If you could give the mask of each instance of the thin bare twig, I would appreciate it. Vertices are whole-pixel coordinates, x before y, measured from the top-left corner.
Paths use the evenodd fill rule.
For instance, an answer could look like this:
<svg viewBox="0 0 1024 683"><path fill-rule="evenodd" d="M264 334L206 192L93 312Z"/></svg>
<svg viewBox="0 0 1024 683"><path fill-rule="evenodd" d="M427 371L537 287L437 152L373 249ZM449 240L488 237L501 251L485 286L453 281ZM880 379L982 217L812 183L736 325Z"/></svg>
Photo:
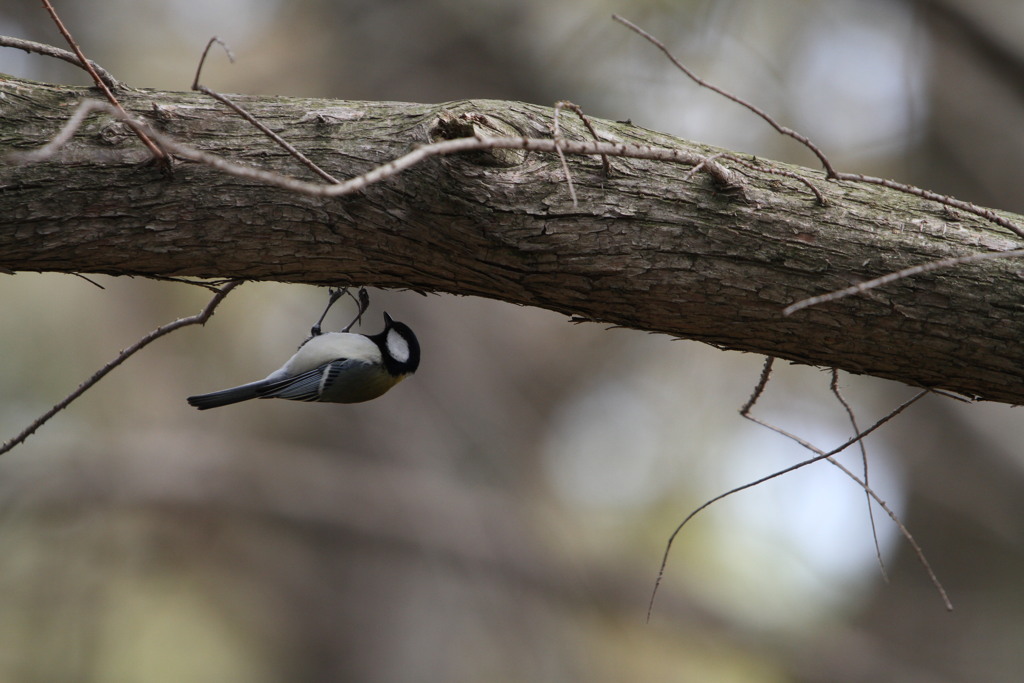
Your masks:
<svg viewBox="0 0 1024 683"><path fill-rule="evenodd" d="M578 201L571 172L566 158L561 146L562 139L559 122L559 114L564 102L556 102L554 110L552 136L555 143L555 150L560 162L564 174L566 179L567 188L574 208L578 206Z"/></svg>
<svg viewBox="0 0 1024 683"><path fill-rule="evenodd" d="M80 273L72 273L70 274L82 279L96 287L102 290L106 288L99 283L92 279Z"/></svg>
<svg viewBox="0 0 1024 683"><path fill-rule="evenodd" d="M766 356L759 379L754 390L746 403L741 408L739 413L742 417L746 417L763 394L770 379L774 364L775 358L771 356Z"/></svg>
<svg viewBox="0 0 1024 683"><path fill-rule="evenodd" d="M936 270L982 261L1024 256L1024 248L999 252L988 252L963 256L951 257L917 265L897 271L839 290L799 301L789 306L783 310L783 315L788 316L802 309L823 303L837 300L875 288L901 279Z"/></svg>
<svg viewBox="0 0 1024 683"><path fill-rule="evenodd" d="M225 52L231 64L235 63L235 57L229 46L217 36L213 36L208 42L203 51L199 60L192 85L192 90L198 89L200 76L209 52L214 43L219 44Z"/></svg>
<svg viewBox="0 0 1024 683"><path fill-rule="evenodd" d="M1024 229L1015 222L990 209L959 199L904 183L883 178L853 173L837 173L834 179L875 185L884 187L915 196L975 215L1007 229L1020 237L1024 237Z"/></svg>
<svg viewBox="0 0 1024 683"><path fill-rule="evenodd" d="M61 20L49 0L42 0L42 4L51 17L60 32L79 59L82 67L87 71L110 102L114 106L124 115L124 120L132 129L157 160L166 168L170 168L170 160L167 154L156 145L133 121L123 109L111 90L93 68L90 61L85 57L84 53Z"/></svg>
<svg viewBox="0 0 1024 683"><path fill-rule="evenodd" d="M180 328L196 324L203 325L213 314L218 305L233 289L242 284L242 280L232 280L219 289L200 313L162 326L152 331L125 349L67 396L35 420L19 434L0 446L0 456L23 442L44 424L95 385L114 369L143 348L155 340Z"/></svg>
<svg viewBox="0 0 1024 683"><path fill-rule="evenodd" d="M863 481L832 456L838 453L838 450L826 453L807 441L777 426L762 420L750 414L750 410L762 394L769 378L772 359L768 359L752 398L741 409L740 414L747 419L793 441L808 450L819 455L815 460L825 459L860 486L868 497L869 507L872 500L878 504L890 517L912 549L943 602L946 609L951 611L953 607L945 590L913 535L889 506L868 484L866 454L863 438L884 421L891 419L925 395L930 390L924 390L903 404L870 429L860 433L851 409L839 392L837 381L838 373L833 368L831 385L834 393L849 413L856 437L842 446L839 450L845 449L854 439L860 445L864 459L865 477ZM875 534L875 542L883 577L887 578ZM872 515L872 530L875 531L874 520Z"/></svg>
<svg viewBox="0 0 1024 683"><path fill-rule="evenodd" d="M656 596L664 576L671 550L675 540L686 524L698 514L715 503L732 495L756 486L775 478L829 458L841 452L873 432L900 414L929 392L924 390L902 404L868 428L829 452L822 452L800 438L780 430L749 415L749 410L764 390L764 385L760 382L751 399L744 407L747 411L745 417L794 440L818 455L777 471L756 480L734 488L710 499L687 515L675 529L667 541L648 607L647 619L650 620ZM762 376L763 383L767 383L767 377L770 373L770 364L766 363ZM919 557L932 578L934 574L921 553ZM948 608L952 608L940 584L939 590Z"/></svg>
<svg viewBox="0 0 1024 683"><path fill-rule="evenodd" d="M855 441L862 447L862 456L867 458L862 439L884 422L893 418L930 391L924 390L899 406L868 430L860 432L849 406L838 391L837 380L837 372L833 369L832 388L840 401L849 412L856 436L838 449L827 453L799 437L777 426L762 420L750 414L750 410L762 394L769 378L772 359L768 359L752 398L741 409L740 414L747 419L793 441L818 456L814 460L825 459L861 487L869 498L869 509L872 500L878 504L890 517L904 538L908 542L948 611L952 611L953 607L945 590L913 535L889 506L869 485L867 479L867 464L865 459L865 477L863 481L832 456ZM887 578L875 535L876 548L883 576ZM874 533L874 520L872 515L872 529Z"/></svg>
<svg viewBox="0 0 1024 683"><path fill-rule="evenodd" d="M7 36L0 36L0 47L9 47L60 59L76 66L84 68L79 58L75 53L50 45ZM90 59L89 64L103 82L111 89L117 89L123 86L111 73Z"/></svg>
<svg viewBox="0 0 1024 683"><path fill-rule="evenodd" d="M888 583L889 579L881 549L873 510L869 477L869 464L866 443L862 439L858 444L861 455L864 487L871 530L878 563L883 579ZM847 414L854 433L859 433L859 428L854 410L842 394L839 387L839 369L831 368L831 376L830 389ZM832 461L835 466L841 466L837 461Z"/></svg>
<svg viewBox="0 0 1024 683"><path fill-rule="evenodd" d="M689 181L696 173L706 170L709 164L715 164L719 158L733 158L729 154L722 152L721 153L717 153L705 158L699 163L693 166L684 176L684 180Z"/></svg>
<svg viewBox="0 0 1024 683"><path fill-rule="evenodd" d="M745 167L755 171L791 178L800 182L808 188L814 195L819 206L826 206L830 203L819 188L806 177L798 173L777 167L770 164L766 164L755 158L752 162L734 155L725 155L731 160Z"/></svg>
<svg viewBox="0 0 1024 683"><path fill-rule="evenodd" d="M576 113L591 134L594 140L597 141L601 139L589 118L585 115L580 106L567 100L562 100L555 103L555 125L557 130L559 114L562 108L566 108ZM603 172L606 178L611 173L610 161L607 154L601 154Z"/></svg>
<svg viewBox="0 0 1024 683"><path fill-rule="evenodd" d="M744 107L764 120L778 132L794 139L802 144L818 158L830 179L877 185L929 200L976 215L1009 230L1020 237L1024 237L1024 228L993 211L968 202L896 181L859 174L837 172L823 151L807 137L781 124L760 108L727 91L700 78L674 56L664 43L631 22L617 15L613 15L613 19L641 36L657 48L681 71L694 82ZM900 279L926 272L989 258L1006 258L1016 252L1002 252L1003 256L980 255L976 257L960 257L965 260L945 259L909 268L857 286L804 300L785 309L783 315L788 315L805 307L837 299ZM804 178L779 169L769 171L799 179L810 187L822 205L825 200L819 191Z"/></svg>
<svg viewBox="0 0 1024 683"><path fill-rule="evenodd" d="M224 278L208 280L203 280L187 277L148 274L144 277L148 279L166 282L171 282L195 286L209 291L215 293L226 284L233 280L230 278Z"/></svg>
<svg viewBox="0 0 1024 683"><path fill-rule="evenodd" d="M862 488L890 517L904 538L911 547L947 610L952 611L953 607L946 591L927 559L922 549L911 533L885 501L881 498L854 473L832 457L837 451L825 453L805 440L776 426L752 416L747 415L748 419L783 436L792 440L807 449L818 454L812 461L826 460L839 469ZM883 419L889 419L929 392L928 390L923 390ZM871 432L871 428L860 435L859 439ZM809 460L799 465L809 464Z"/></svg>
<svg viewBox="0 0 1024 683"><path fill-rule="evenodd" d="M569 193L574 207L578 206L577 195L569 166L562 148L563 137L561 133L560 118L562 109L568 109L576 113L596 141L602 140L590 120L584 113L579 105L565 100L555 102L552 131L555 143L555 150L565 175ZM698 171L707 167L709 174L714 175L718 170L709 167L720 154L705 159L691 169L688 178ZM608 154L601 152L602 168L605 177L609 177L611 168Z"/></svg>
<svg viewBox="0 0 1024 683"><path fill-rule="evenodd" d="M696 165L703 162L705 171L724 189L742 189L743 185L734 172L717 163L687 150L607 141L588 142L564 140L558 143L551 139L520 137L467 137L428 143L356 177L331 185L306 182L281 174L238 164L218 156L183 144L106 103L95 100L84 100L59 133L46 145L34 151L10 153L6 158L9 162L28 163L47 159L72 137L87 116L94 111L103 111L119 119L131 121L176 156L203 164L236 177L244 178L314 197L335 197L350 194L395 175L429 158L462 152L496 149L517 149L556 154L556 147L574 155L593 155L600 154Z"/></svg>
<svg viewBox="0 0 1024 683"><path fill-rule="evenodd" d="M769 114L755 105L699 77L672 54L665 44L635 24L618 15L613 15L613 19L641 36L662 52L670 61L675 66L700 87L706 88L742 106L761 118L779 133L792 138L804 146L816 156L822 164L829 178L834 178L838 176L830 161L822 150L808 138L799 132L780 124ZM815 196L819 204L823 206L828 203L821 191L806 178L796 173L775 167L760 168L730 155L725 155L751 169L792 178L798 180L808 187Z"/></svg>
<svg viewBox="0 0 1024 683"><path fill-rule="evenodd" d="M93 99L83 99L55 136L46 144L32 151L18 152L11 152L2 157L5 162L14 164L21 163L33 163L48 160L67 144L80 128L87 117L97 111L106 113L117 119L142 128L155 137L159 137L173 144L175 151L185 158L190 158L193 154L201 157L203 153L176 142L171 138L159 134L141 120L133 118L122 109L105 102ZM220 159L214 155L207 155L214 159Z"/></svg>
<svg viewBox="0 0 1024 683"><path fill-rule="evenodd" d="M794 130L780 124L766 112L755 105L699 77L674 56L670 50L661 41L628 20L618 15L613 15L613 19L641 36L657 48L681 71L695 83L716 93L742 106L762 119L778 132L799 142L814 154L822 164L829 177L836 177L836 172L822 150L805 136Z"/></svg>
<svg viewBox="0 0 1024 683"><path fill-rule="evenodd" d="M120 118L125 115L118 109L104 102L89 99L82 101L58 133L48 143L37 149L26 152L14 152L7 154L4 160L10 163L31 163L48 159L58 152L73 137L87 117L95 111L104 111Z"/></svg>
<svg viewBox="0 0 1024 683"><path fill-rule="evenodd" d="M234 63L234 56L226 44L214 35L207 44L202 54L192 86L193 90L203 93L215 99L231 109L245 120L263 133L309 169L329 183L336 184L340 182L312 161L296 148L253 116L248 112L225 96L199 83L199 78L207 56L210 49L214 43L221 45L227 54L230 61Z"/></svg>

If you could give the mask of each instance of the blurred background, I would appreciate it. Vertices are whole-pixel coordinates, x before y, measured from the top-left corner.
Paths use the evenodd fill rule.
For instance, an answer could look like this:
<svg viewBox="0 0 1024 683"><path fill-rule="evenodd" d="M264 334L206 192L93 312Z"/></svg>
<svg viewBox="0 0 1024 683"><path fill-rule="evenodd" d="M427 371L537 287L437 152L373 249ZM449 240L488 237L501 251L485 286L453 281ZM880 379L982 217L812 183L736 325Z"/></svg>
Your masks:
<svg viewBox="0 0 1024 683"><path fill-rule="evenodd" d="M888 584L877 564L864 493L825 462L718 502L679 535L649 624L644 616L665 543L685 514L713 496L808 457L805 451L736 414L757 381L762 359L635 331L571 324L561 315L484 300L375 291L363 332L377 332L385 309L417 330L424 352L420 373L374 403L350 406L255 402L199 413L184 397L263 377L292 353L326 303L326 292L309 286L248 283L228 298L205 328L188 328L151 345L0 462L0 681L666 681L731 683L1019 680L1024 658L1024 431L1017 409L928 398L868 441L874 487L912 530L957 608L949 615L908 545L882 510L874 510ZM215 53L203 82L224 92L434 102L465 98L577 102L587 112L774 159L811 164L809 154L736 105L690 84L651 46L609 18L617 12L653 32L697 73L766 109L825 148L839 169L892 177L995 207L1024 212L1018 170L1024 163L1024 6L1016 0L620 0L291 0L97 0L57 5L87 53L131 86L187 90L206 39L219 35L239 58L234 65ZM134 340L159 325L200 310L208 296L195 287L130 279L95 278L105 290L72 275L1 275L0 440L7 440ZM756 413L826 449L852 434L824 370L781 365ZM843 375L842 388L866 427L913 392L895 383ZM63 45L37 2L17 0L0 4L0 33ZM56 60L0 50L0 71L49 82L84 84L81 73ZM345 324L352 308L332 312L329 328Z"/></svg>

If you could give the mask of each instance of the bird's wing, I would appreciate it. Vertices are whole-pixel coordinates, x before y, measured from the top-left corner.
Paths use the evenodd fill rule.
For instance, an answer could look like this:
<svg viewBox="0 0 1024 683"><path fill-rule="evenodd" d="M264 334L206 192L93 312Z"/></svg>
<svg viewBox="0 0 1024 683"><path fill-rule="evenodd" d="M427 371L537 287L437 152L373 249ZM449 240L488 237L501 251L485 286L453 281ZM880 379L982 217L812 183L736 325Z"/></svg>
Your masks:
<svg viewBox="0 0 1024 683"><path fill-rule="evenodd" d="M302 401L315 401L319 398L321 383L325 372L333 363L326 363L310 370L290 377L268 383L258 391L260 398L278 398Z"/></svg>

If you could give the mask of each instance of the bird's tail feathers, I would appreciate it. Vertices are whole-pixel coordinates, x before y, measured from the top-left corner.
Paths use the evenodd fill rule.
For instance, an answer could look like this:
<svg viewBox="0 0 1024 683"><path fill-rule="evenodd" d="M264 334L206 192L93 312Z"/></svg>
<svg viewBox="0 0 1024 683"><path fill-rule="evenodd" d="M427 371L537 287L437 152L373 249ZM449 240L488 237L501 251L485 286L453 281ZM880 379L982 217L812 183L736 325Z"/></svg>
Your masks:
<svg viewBox="0 0 1024 683"><path fill-rule="evenodd" d="M187 397L188 403L200 410L204 410L236 403L260 397L260 389L265 388L266 380L255 382L206 394Z"/></svg>

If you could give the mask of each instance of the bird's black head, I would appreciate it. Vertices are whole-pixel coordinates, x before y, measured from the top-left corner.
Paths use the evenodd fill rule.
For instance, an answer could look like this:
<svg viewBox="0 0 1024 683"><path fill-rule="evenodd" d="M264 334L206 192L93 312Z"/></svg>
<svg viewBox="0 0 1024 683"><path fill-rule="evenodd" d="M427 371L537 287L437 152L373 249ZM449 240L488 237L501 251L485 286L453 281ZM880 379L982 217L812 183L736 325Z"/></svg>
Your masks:
<svg viewBox="0 0 1024 683"><path fill-rule="evenodd" d="M396 376L411 374L415 372L418 367L420 359L420 349L418 341L415 335L409 327L403 323L394 321L385 311L385 329L380 333L369 337L380 348L383 363L389 374Z"/></svg>

